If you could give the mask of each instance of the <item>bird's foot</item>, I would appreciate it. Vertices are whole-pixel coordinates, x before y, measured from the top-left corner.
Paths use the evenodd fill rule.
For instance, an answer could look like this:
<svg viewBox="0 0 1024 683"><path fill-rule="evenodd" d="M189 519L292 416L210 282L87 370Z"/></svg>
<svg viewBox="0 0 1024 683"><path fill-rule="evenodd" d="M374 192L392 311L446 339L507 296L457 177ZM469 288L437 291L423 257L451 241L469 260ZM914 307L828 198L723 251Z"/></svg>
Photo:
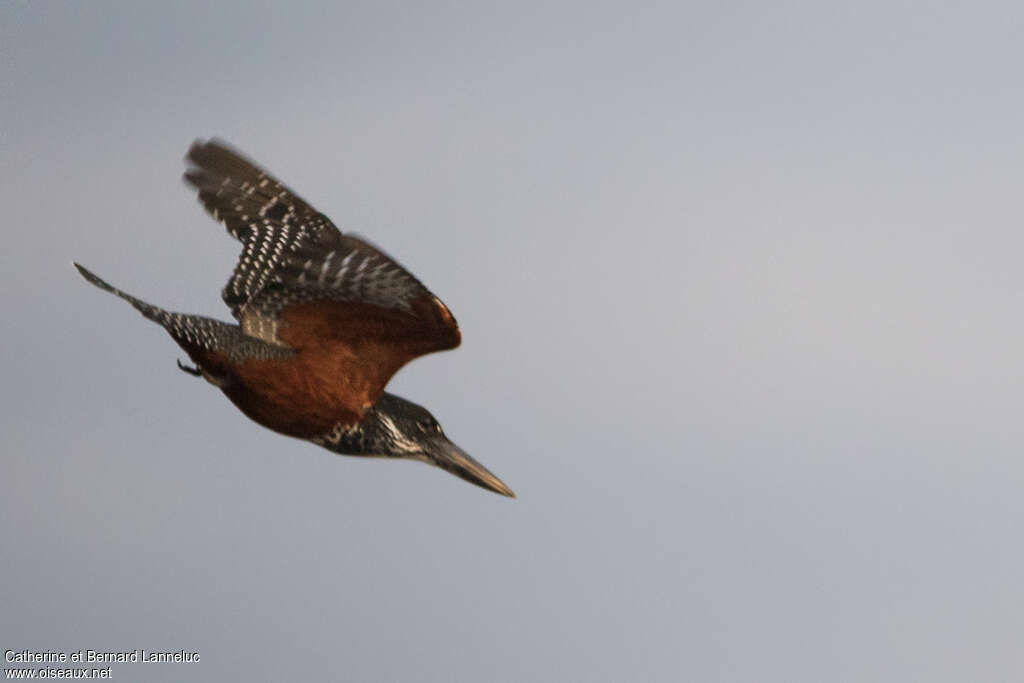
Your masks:
<svg viewBox="0 0 1024 683"><path fill-rule="evenodd" d="M202 375L202 371L196 367L192 367L185 365L178 358L177 363L178 367L183 371L191 375L198 377Z"/></svg>

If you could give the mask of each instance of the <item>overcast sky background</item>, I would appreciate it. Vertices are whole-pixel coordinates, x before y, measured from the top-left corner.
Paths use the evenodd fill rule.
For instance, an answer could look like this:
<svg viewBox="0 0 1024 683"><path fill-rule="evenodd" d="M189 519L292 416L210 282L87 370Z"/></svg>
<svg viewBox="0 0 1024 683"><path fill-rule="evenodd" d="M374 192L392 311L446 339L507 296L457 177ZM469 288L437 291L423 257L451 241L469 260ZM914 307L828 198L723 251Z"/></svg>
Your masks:
<svg viewBox="0 0 1024 683"><path fill-rule="evenodd" d="M0 649L199 650L201 664L114 665L114 680L591 681L1020 681L1024 675L1024 418L1024 271L1024 87L1024 7L1019 3L885 2L844 3L482 4L85 3L5 2L0 6L0 163L2 334L0 553ZM230 318L218 297L239 249L179 181L191 140L216 134L234 143L330 216L389 250L451 307L464 331L461 349L415 361L389 388L430 408L454 440L505 480L520 497L506 500L423 464L346 459L251 424L217 390L176 370L180 351L161 329L83 281L69 265L75 258L127 291L168 308Z"/></svg>

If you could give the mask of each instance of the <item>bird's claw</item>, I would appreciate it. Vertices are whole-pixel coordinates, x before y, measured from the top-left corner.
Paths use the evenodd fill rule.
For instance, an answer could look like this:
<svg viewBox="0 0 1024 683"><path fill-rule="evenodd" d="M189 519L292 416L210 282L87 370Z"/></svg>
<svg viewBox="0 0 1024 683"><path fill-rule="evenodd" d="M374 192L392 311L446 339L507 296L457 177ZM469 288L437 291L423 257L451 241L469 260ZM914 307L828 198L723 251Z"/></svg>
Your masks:
<svg viewBox="0 0 1024 683"><path fill-rule="evenodd" d="M196 367L192 367L185 365L178 358L177 363L178 367L183 371L189 374L197 377L202 375L202 371Z"/></svg>

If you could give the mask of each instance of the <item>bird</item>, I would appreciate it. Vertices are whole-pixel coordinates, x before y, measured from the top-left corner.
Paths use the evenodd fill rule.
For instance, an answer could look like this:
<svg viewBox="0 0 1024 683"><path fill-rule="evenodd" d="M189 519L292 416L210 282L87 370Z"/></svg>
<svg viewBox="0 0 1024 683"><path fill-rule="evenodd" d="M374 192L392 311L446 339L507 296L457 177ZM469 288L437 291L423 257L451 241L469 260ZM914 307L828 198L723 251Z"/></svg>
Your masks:
<svg viewBox="0 0 1024 683"><path fill-rule="evenodd" d="M420 405L384 391L389 380L403 365L422 355L456 348L461 342L460 328L447 306L402 265L365 239L339 230L331 220L226 142L216 139L197 140L187 152L184 182L197 192L200 204L242 245L240 258L221 294L236 323L229 323L203 316L172 312L141 300L107 283L77 262L72 263L88 282L126 301L145 317L162 326L192 361L192 366L177 362L179 368L216 386L246 417L275 432L311 442L337 454L417 460L434 465L469 482L504 496L516 497L511 488L450 440L432 414Z"/></svg>

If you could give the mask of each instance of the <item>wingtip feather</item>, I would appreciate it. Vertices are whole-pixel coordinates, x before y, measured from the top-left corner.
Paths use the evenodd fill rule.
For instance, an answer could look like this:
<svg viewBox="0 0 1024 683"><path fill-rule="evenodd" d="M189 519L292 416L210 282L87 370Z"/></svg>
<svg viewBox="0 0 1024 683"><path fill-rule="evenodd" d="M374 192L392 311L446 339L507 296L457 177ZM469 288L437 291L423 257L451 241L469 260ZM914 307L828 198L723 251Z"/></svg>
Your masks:
<svg viewBox="0 0 1024 683"><path fill-rule="evenodd" d="M116 293L115 288L97 276L79 263L73 261L72 263L81 275L91 284L109 292Z"/></svg>

